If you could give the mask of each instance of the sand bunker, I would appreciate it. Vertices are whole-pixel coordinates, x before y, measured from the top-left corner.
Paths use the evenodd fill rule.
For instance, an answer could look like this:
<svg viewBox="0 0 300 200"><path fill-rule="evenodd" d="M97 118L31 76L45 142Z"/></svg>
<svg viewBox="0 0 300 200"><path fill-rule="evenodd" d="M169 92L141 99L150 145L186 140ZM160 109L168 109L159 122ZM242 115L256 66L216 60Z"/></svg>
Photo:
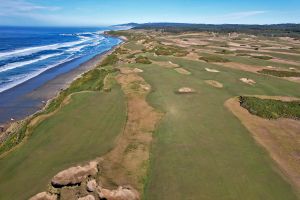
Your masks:
<svg viewBox="0 0 300 200"><path fill-rule="evenodd" d="M246 78L242 78L239 80L245 83L250 85L254 85L256 82L254 80Z"/></svg>
<svg viewBox="0 0 300 200"><path fill-rule="evenodd" d="M135 68L134 67L133 72L138 73L142 73L143 71L144 70L137 68Z"/></svg>
<svg viewBox="0 0 300 200"><path fill-rule="evenodd" d="M193 93L196 91L194 89L187 87L183 87L179 89L178 88L178 93L183 93L181 94L189 93Z"/></svg>
<svg viewBox="0 0 300 200"><path fill-rule="evenodd" d="M172 66L175 67L179 67L179 65L174 63L171 61L167 62Z"/></svg>
<svg viewBox="0 0 300 200"><path fill-rule="evenodd" d="M266 66L266 68L271 69L275 69L275 67L271 66Z"/></svg>
<svg viewBox="0 0 300 200"><path fill-rule="evenodd" d="M214 87L219 88L223 88L223 84L217 81L213 80L207 80L204 82Z"/></svg>
<svg viewBox="0 0 300 200"><path fill-rule="evenodd" d="M138 200L140 199L139 194L137 191L130 187L123 187L121 186L117 188L119 189L114 190L110 190L99 187L98 188L98 194L100 199L115 200Z"/></svg>
<svg viewBox="0 0 300 200"><path fill-rule="evenodd" d="M57 195L46 193L48 192L42 192L40 193L39 193L29 199L30 200L55 200L57 199Z"/></svg>
<svg viewBox="0 0 300 200"><path fill-rule="evenodd" d="M183 68L175 68L175 72L176 71L181 74L188 75L190 75L192 73Z"/></svg>
<svg viewBox="0 0 300 200"><path fill-rule="evenodd" d="M216 73L221 72L219 71L214 69L206 68L204 69L209 72Z"/></svg>

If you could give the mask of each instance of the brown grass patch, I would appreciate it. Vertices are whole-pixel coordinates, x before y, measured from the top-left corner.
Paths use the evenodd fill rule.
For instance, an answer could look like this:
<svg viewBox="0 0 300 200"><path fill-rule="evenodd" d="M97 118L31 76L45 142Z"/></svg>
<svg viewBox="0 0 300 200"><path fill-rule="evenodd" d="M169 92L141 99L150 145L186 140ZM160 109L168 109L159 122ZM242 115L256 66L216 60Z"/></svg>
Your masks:
<svg viewBox="0 0 300 200"><path fill-rule="evenodd" d="M242 124L248 129L256 141L260 144L267 150L271 157L278 165L282 172L290 181L295 187L300 192L300 136L299 132L300 128L300 120L285 119L271 120L264 119L254 115L252 115L245 109L241 107L239 103L238 98L233 98L226 101L225 105L237 118L241 120ZM291 97L271 97L269 98L284 100L291 100ZM267 98L265 95L263 98Z"/></svg>
<svg viewBox="0 0 300 200"><path fill-rule="evenodd" d="M130 185L135 188L140 192L143 192L144 182L148 167L150 145L152 141L152 134L158 122L162 116L162 114L156 111L146 102L145 98L151 87L145 82L143 78L134 73L128 73L128 69L121 68L121 72L125 70L126 74L123 73L117 76L117 80L120 84L127 98L128 112L127 120L124 131L119 137L113 150L103 157L105 159L101 165L100 181L106 188L112 188L115 186L126 185ZM145 87L149 88L146 91Z"/></svg>

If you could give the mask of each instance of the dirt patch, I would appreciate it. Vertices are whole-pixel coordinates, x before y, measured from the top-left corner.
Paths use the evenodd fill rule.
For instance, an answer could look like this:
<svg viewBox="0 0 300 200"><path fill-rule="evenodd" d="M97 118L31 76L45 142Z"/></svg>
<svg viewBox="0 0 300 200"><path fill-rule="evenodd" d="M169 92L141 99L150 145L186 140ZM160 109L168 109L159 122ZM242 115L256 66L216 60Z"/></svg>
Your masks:
<svg viewBox="0 0 300 200"><path fill-rule="evenodd" d="M175 72L176 71L181 74L188 75L190 75L192 73L183 68L175 68Z"/></svg>
<svg viewBox="0 0 300 200"><path fill-rule="evenodd" d="M190 60L198 60L199 56L198 53L192 52L191 52L184 57Z"/></svg>
<svg viewBox="0 0 300 200"><path fill-rule="evenodd" d="M242 124L250 131L255 140L265 148L278 165L283 173L290 181L295 187L300 192L300 136L299 132L300 128L300 120L285 119L271 120L264 119L254 115L252 115L245 109L241 107L239 103L238 98L233 98L226 101L225 105L237 118L241 120ZM294 98L288 97L270 97L268 98L283 100L291 100ZM263 98L267 98L265 95Z"/></svg>
<svg viewBox="0 0 300 200"><path fill-rule="evenodd" d="M256 82L254 80L247 78L240 78L240 82L241 81L245 83L250 85L254 85Z"/></svg>
<svg viewBox="0 0 300 200"><path fill-rule="evenodd" d="M217 73L221 71L219 71L214 69L206 68L204 69L208 72Z"/></svg>
<svg viewBox="0 0 300 200"><path fill-rule="evenodd" d="M219 88L223 88L223 84L217 81L213 80L207 80L204 82L214 87Z"/></svg>

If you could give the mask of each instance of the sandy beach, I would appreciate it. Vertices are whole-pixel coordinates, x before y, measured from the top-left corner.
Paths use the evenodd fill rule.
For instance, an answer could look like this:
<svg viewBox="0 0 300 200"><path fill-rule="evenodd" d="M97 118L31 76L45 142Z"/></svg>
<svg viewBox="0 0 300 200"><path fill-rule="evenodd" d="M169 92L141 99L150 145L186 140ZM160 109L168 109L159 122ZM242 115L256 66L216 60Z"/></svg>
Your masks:
<svg viewBox="0 0 300 200"><path fill-rule="evenodd" d="M82 74L92 69L98 65L102 60L107 55L114 51L121 43L119 45L115 46L110 50L99 54L93 57L87 61L74 67L74 68L64 73L62 73L51 79L46 82L39 87L27 93L26 90L30 90L30 88L34 86L40 77L35 78L24 83L17 87L13 88L5 94L0 94L5 98L0 98L0 101L5 102L7 105L1 103L0 110L0 126L4 127L5 129L13 122L21 120L37 112L43 108L49 100L56 97L59 92L63 89L67 88L70 84ZM52 74L55 69L51 69L43 73L41 76L48 76ZM15 99L13 98L15 94L20 94ZM14 99L11 102L10 99Z"/></svg>

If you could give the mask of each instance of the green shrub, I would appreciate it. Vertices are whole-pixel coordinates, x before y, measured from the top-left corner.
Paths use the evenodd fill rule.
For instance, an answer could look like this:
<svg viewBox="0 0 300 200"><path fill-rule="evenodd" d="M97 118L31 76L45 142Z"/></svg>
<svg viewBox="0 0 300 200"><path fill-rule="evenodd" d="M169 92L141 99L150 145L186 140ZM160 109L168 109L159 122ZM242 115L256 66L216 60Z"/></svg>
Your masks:
<svg viewBox="0 0 300 200"><path fill-rule="evenodd" d="M107 56L106 57L101 63L100 66L102 66L113 65L117 63L119 59L118 58L116 54L114 53L112 54L111 54Z"/></svg>
<svg viewBox="0 0 300 200"><path fill-rule="evenodd" d="M300 118L300 101L296 101L286 102L278 100L266 99L262 99L255 97L248 97L242 96L238 99L240 100L240 105L248 110L250 113L264 118L271 119L286 118L290 118L299 120Z"/></svg>
<svg viewBox="0 0 300 200"><path fill-rule="evenodd" d="M257 59L268 60L272 59L272 57L268 56L252 56L252 57Z"/></svg>
<svg viewBox="0 0 300 200"><path fill-rule="evenodd" d="M218 51L215 53L222 54L233 54L234 52L235 51L231 51L223 49L223 50Z"/></svg>
<svg viewBox="0 0 300 200"><path fill-rule="evenodd" d="M171 55L175 56L180 57L186 56L188 53L184 48L176 46L165 45L161 45L159 46L154 49L154 52L158 55L164 55L168 56Z"/></svg>
<svg viewBox="0 0 300 200"><path fill-rule="evenodd" d="M264 69L260 71L258 72L260 73L274 76L281 77L300 77L300 72L290 71L280 71L274 70Z"/></svg>
<svg viewBox="0 0 300 200"><path fill-rule="evenodd" d="M203 56L198 59L208 62L221 62L226 63L224 62L229 62L229 60L225 58L220 57L215 55L206 55L208 56Z"/></svg>
<svg viewBox="0 0 300 200"><path fill-rule="evenodd" d="M135 59L136 63L147 64L151 64L152 63L147 57L141 56L139 56Z"/></svg>

